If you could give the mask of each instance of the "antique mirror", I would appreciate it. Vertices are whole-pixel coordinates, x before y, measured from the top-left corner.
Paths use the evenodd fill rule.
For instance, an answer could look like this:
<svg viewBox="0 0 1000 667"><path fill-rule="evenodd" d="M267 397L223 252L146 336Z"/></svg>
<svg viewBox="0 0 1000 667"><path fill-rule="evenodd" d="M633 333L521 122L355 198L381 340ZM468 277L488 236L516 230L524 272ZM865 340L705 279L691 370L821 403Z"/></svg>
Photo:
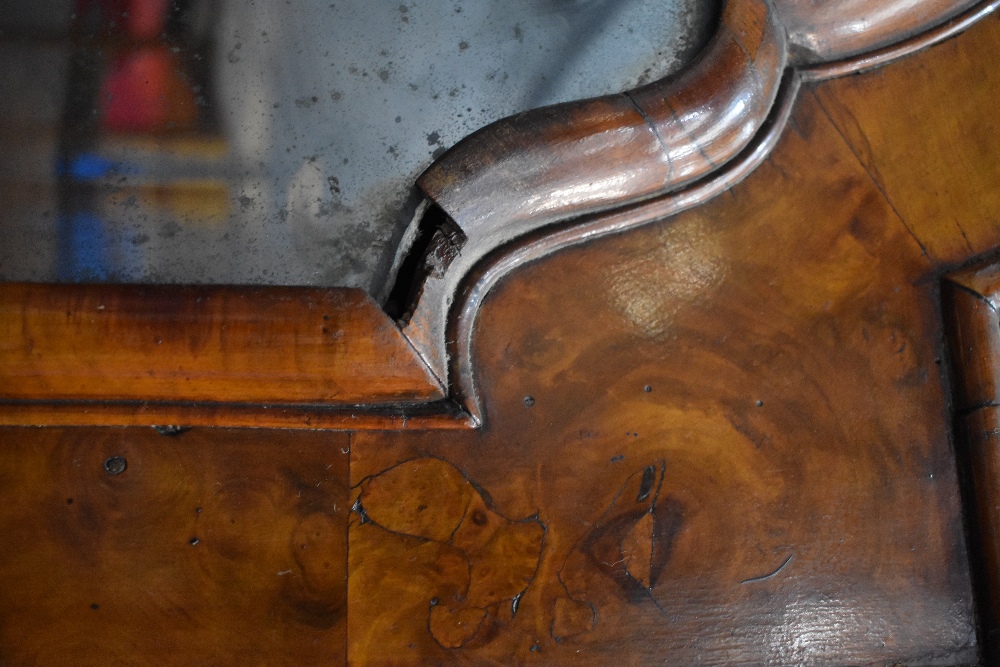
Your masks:
<svg viewBox="0 0 1000 667"><path fill-rule="evenodd" d="M697 55L717 28L719 3L562 0L503 2L307 2L284 6L256 0L47 0L33 4L6 3L0 28L5 60L2 122L6 138L0 280L23 285L59 284L57 300L87 293L86 284L99 300L136 298L164 318L218 319L196 309L178 313L177 290L136 291L123 286L201 285L203 298L214 292L247 296L250 313L229 316L268 327L267 295L211 286L306 287L333 289L340 297L355 289L370 325L384 328L407 324L428 273L422 259L439 227L456 229L416 186L417 177L462 137L499 119L534 108L616 93L672 76ZM313 392L235 392L220 388L187 394L170 389L53 391L49 399L86 401L252 403L404 403L416 396L444 395L440 340L421 352L431 372L409 369L423 386L343 393L328 386ZM111 350L126 378L147 377L166 352L151 348L137 355ZM228 361L193 370L232 385L246 382ZM105 305L102 313L133 329L144 316ZM58 339L79 338L75 332L36 322ZM37 387L9 399L45 400L47 390ZM317 294L291 290L279 298L304 303ZM397 372L373 368L365 375L375 382ZM318 367L333 360L322 351L312 360ZM305 316L294 308L282 314L285 321ZM368 329L348 335L371 337Z"/></svg>
<svg viewBox="0 0 1000 667"><path fill-rule="evenodd" d="M476 314L488 290L513 268L575 243L664 218L712 198L752 172L779 138L801 84L878 66L960 30L971 3L934 1L917 13L891 1L876 13L859 0L837 11L794 3L612 2L561 0L473 3L301 3L281 7L253 0L48 0L4 11L5 87L4 243L0 252L8 359L3 420L13 423L159 423L306 426L479 425L483 416L469 355Z"/></svg>
<svg viewBox="0 0 1000 667"><path fill-rule="evenodd" d="M561 0L502 2L298 2L287 6L255 0L46 0L32 3L5 3L0 31L4 41L5 211L0 276L5 281L172 284L281 285L362 288L383 304L393 277L393 263L421 200L414 181L433 160L466 135L498 119L536 107L617 92L675 73L703 47L717 20L717 3L676 0L667 3Z"/></svg>

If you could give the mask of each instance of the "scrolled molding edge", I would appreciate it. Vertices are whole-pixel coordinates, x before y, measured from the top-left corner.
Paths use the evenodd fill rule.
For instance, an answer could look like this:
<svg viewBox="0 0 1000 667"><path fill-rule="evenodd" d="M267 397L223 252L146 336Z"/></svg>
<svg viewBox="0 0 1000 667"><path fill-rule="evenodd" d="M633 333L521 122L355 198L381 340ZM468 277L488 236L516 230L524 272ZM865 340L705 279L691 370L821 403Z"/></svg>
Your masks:
<svg viewBox="0 0 1000 667"><path fill-rule="evenodd" d="M467 416L469 426L480 427L486 418L472 363L476 316L490 290L511 271L561 249L663 219L704 203L746 178L768 156L782 134L802 84L860 72L885 65L957 35L1000 7L1000 0L988 0L886 46L836 61L793 63L784 25L770 0L727 0L717 32L702 54L684 73L626 93L534 110L495 123L467 137L439 159L418 179L418 187L458 225L469 239L443 275L428 280L403 332L431 369L446 383L450 397ZM588 177L575 192L569 176L589 167Z"/></svg>

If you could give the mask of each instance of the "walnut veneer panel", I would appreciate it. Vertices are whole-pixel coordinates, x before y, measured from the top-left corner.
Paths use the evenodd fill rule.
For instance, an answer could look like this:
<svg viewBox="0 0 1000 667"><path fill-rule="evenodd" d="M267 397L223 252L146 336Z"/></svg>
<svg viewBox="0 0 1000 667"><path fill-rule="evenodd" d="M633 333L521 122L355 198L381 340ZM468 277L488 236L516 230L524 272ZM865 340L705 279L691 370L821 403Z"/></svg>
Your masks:
<svg viewBox="0 0 1000 667"><path fill-rule="evenodd" d="M168 438L148 428L0 428L0 649L0 663L8 665L312 665L344 663L346 631L346 548L348 441L346 434L198 429Z"/></svg>
<svg viewBox="0 0 1000 667"><path fill-rule="evenodd" d="M997 213L1000 209L1000 191L995 186L1000 167L1000 125L990 110L995 104L1000 72L986 65L983 54L995 49L998 18L994 13L964 35L868 75L835 79L815 89L821 104L844 135L874 183L894 207L893 214L901 218L935 263L953 264L998 246Z"/></svg>
<svg viewBox="0 0 1000 667"><path fill-rule="evenodd" d="M802 96L774 153L746 181L704 206L641 230L561 252L509 277L485 303L473 345L487 415L480 433L359 434L352 439L352 482L359 505L350 527L349 646L353 664L502 663L572 664L649 663L725 665L968 664L979 661L974 607L948 406L937 288L944 263L921 247L961 239L959 228L919 218L927 232L918 242L860 156L854 138L832 120L826 101L839 81ZM488 498L487 525L508 535L518 525L517 559L499 580L483 547L464 548L450 537L468 529L459 509L479 503ZM1000 37L1000 24L990 20L955 41L914 57L926 68L980 68L967 54L986 52ZM977 134L957 139L946 159L931 142L913 142L907 161L871 149L886 171L952 158L976 164ZM844 104L848 109L900 99L913 69L905 62L870 75L880 85ZM960 94L962 75L934 77L907 105ZM958 105L956 123L996 124L984 107ZM398 528L407 517L428 513L420 529L437 524L441 539ZM983 175L963 181L970 200L996 171L986 159ZM939 118L911 116L911 135L933 134ZM425 491L434 470L460 490L435 494ZM372 489L395 482L396 512ZM931 178L912 180L901 197L935 187ZM484 582L498 582L476 607L467 602ZM407 485L396 476L409 465L415 470ZM531 536L538 524L545 533L540 548ZM943 175L958 188L962 175ZM466 479L478 492L461 491Z"/></svg>

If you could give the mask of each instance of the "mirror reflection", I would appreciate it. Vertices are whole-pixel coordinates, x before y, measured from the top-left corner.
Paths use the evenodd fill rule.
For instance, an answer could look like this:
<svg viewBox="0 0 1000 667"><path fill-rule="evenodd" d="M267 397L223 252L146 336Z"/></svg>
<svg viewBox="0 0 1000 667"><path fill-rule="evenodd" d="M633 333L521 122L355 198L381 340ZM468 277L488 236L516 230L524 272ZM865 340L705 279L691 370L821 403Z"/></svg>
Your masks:
<svg viewBox="0 0 1000 667"><path fill-rule="evenodd" d="M24 0L0 0L0 131L5 139L0 166L0 280L17 281L278 284L361 287L381 299L397 247L421 200L412 183L433 159L468 133L498 118L538 106L617 91L673 73L696 55L713 28L718 4L695 0Z"/></svg>

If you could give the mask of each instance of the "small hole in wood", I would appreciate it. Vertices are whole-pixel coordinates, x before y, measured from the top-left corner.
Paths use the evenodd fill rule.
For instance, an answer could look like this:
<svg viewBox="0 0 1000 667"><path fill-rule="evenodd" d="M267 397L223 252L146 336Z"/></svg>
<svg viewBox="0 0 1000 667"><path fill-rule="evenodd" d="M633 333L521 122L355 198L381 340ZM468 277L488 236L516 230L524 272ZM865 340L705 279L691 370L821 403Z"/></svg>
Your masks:
<svg viewBox="0 0 1000 667"><path fill-rule="evenodd" d="M105 471L113 475L118 475L124 472L127 468L127 460L121 456L114 456L105 460L104 465Z"/></svg>

